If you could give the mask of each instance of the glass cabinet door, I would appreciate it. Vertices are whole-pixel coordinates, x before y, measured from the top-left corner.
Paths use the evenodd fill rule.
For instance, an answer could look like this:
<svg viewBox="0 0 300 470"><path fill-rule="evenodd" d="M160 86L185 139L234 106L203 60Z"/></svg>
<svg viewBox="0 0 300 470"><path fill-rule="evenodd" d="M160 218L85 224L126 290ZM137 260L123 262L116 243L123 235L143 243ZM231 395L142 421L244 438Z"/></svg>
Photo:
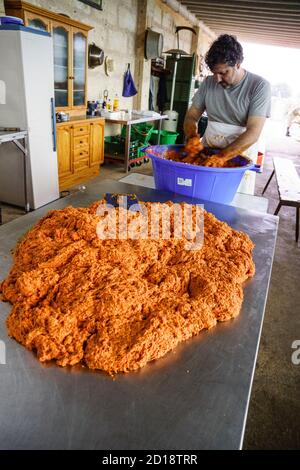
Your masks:
<svg viewBox="0 0 300 470"><path fill-rule="evenodd" d="M48 18L38 15L37 14L25 11L24 13L24 17L25 25L31 28L41 30L41 31L50 32L50 21Z"/></svg>
<svg viewBox="0 0 300 470"><path fill-rule="evenodd" d="M80 32L74 32L73 35L73 99L73 106L85 105L86 98L85 95L86 73L86 59L87 39L85 35Z"/></svg>
<svg viewBox="0 0 300 470"><path fill-rule="evenodd" d="M28 27L36 29L47 32L48 30L47 25L40 19L36 18L34 19L29 19L28 22Z"/></svg>
<svg viewBox="0 0 300 470"><path fill-rule="evenodd" d="M68 81L68 73L69 35L69 31L65 27L61 26L54 26L53 29L53 37L54 59L54 80L55 102L55 107L67 107L69 104Z"/></svg>

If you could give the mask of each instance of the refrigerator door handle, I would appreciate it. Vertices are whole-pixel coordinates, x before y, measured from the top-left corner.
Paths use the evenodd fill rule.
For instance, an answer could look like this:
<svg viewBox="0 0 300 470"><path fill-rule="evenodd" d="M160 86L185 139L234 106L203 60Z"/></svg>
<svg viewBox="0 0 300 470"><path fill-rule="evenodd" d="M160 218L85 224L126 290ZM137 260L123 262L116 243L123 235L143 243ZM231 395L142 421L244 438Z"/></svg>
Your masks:
<svg viewBox="0 0 300 470"><path fill-rule="evenodd" d="M53 147L53 151L56 151L56 118L55 109L54 98L51 98L51 109L52 125L52 129Z"/></svg>

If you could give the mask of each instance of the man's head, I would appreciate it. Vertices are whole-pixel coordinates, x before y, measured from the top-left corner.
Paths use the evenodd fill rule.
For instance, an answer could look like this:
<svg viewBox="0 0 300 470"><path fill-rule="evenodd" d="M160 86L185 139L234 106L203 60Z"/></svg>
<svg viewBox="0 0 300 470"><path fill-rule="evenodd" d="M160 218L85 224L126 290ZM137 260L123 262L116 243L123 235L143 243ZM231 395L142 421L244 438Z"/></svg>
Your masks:
<svg viewBox="0 0 300 470"><path fill-rule="evenodd" d="M226 34L219 36L217 40L213 42L205 57L206 63L214 75L216 80L225 88L237 84L241 79L243 75L243 72L240 66L243 60L243 50L241 45L234 36Z"/></svg>

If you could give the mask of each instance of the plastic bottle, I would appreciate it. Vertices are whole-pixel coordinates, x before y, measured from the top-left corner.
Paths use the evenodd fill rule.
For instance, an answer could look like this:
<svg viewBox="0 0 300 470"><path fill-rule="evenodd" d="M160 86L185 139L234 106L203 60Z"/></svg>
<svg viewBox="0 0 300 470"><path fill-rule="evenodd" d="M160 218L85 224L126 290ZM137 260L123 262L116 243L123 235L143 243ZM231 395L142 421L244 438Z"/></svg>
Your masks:
<svg viewBox="0 0 300 470"><path fill-rule="evenodd" d="M116 94L113 102L113 111L118 111L119 109L119 99L118 94Z"/></svg>
<svg viewBox="0 0 300 470"><path fill-rule="evenodd" d="M108 111L112 111L112 104L110 99L108 99L107 105L107 109Z"/></svg>

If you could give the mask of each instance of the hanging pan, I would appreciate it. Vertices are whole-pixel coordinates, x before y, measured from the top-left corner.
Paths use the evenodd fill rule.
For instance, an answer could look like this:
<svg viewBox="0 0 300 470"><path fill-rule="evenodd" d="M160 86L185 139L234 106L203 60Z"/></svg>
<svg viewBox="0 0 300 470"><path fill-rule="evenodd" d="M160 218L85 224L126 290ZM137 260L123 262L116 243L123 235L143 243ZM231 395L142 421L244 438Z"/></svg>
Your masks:
<svg viewBox="0 0 300 470"><path fill-rule="evenodd" d="M89 45L88 54L88 64L89 68L94 68L103 64L104 58L104 51L93 43Z"/></svg>

